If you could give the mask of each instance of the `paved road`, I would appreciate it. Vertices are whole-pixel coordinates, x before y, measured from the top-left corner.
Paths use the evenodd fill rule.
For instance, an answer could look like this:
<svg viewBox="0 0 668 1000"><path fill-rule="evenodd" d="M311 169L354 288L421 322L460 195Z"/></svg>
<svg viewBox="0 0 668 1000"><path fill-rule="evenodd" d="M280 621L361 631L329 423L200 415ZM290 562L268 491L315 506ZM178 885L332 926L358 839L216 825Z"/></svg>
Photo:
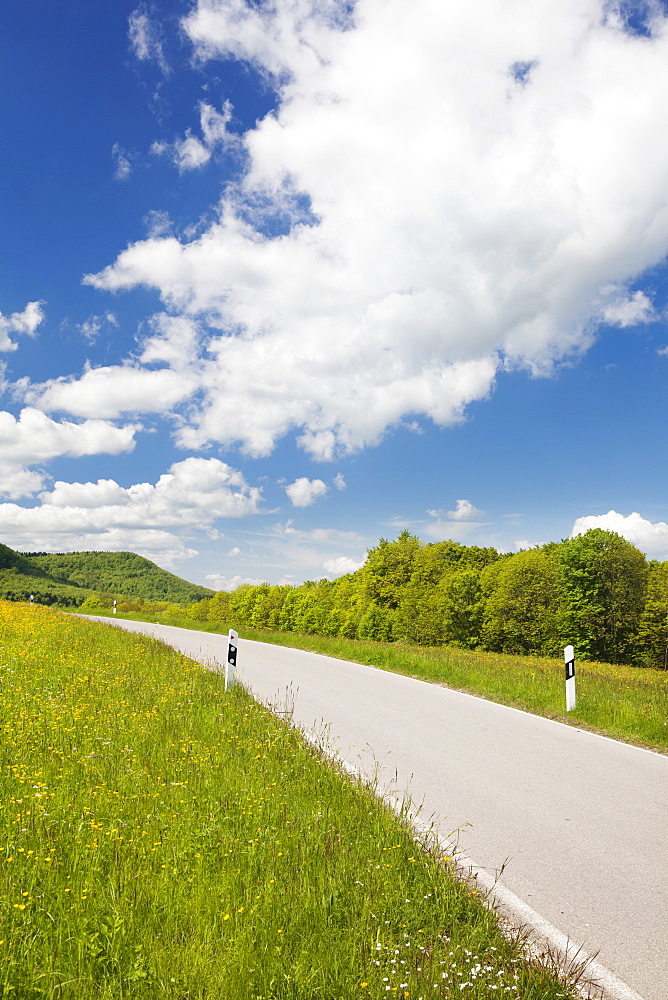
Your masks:
<svg viewBox="0 0 668 1000"><path fill-rule="evenodd" d="M368 774L378 773L381 787L408 790L423 819L433 818L443 836L459 829L459 847L479 866L494 873L503 868L502 883L565 935L584 949L645 1000L668 1000L668 758L428 683L316 654L240 639L238 677L261 701L293 706L295 722L307 731L328 728L330 744L346 761ZM117 625L155 635L202 662L226 662L226 637L160 626L118 621Z"/></svg>

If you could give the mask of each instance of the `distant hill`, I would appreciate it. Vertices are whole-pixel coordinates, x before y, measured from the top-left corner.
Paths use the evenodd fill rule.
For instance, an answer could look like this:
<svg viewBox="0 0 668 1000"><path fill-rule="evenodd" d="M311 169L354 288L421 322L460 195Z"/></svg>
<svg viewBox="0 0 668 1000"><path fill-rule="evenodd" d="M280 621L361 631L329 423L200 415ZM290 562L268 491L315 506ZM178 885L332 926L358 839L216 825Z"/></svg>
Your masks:
<svg viewBox="0 0 668 1000"><path fill-rule="evenodd" d="M212 590L188 582L160 568L149 560L130 552L78 552L53 554L41 552L19 553L0 543L0 597L11 600L27 600L32 593L39 603L78 606L93 592L187 604L212 596Z"/></svg>
<svg viewBox="0 0 668 1000"><path fill-rule="evenodd" d="M19 575L44 578L48 575L35 564L30 562L27 558L5 545L0 543L0 572L8 571Z"/></svg>
<svg viewBox="0 0 668 1000"><path fill-rule="evenodd" d="M0 598L16 601L27 601L32 593L37 602L43 604L58 604L71 607L78 607L90 592L54 579L38 565L23 555L0 543Z"/></svg>

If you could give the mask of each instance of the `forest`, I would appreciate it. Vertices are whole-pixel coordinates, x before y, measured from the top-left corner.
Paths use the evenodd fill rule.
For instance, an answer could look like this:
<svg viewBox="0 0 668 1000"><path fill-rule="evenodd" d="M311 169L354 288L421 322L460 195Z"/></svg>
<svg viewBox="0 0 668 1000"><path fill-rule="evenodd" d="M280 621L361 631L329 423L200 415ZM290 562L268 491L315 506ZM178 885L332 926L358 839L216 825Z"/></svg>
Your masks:
<svg viewBox="0 0 668 1000"><path fill-rule="evenodd" d="M426 544L406 530L394 541L381 539L360 570L333 580L310 581L300 586L243 585L231 593L222 591L188 608L188 615L196 620L314 634L434 646L443 645L516 654L562 655L564 646L572 642L580 658L666 669L668 665L668 562L648 561L637 548L614 532L594 529L576 537L513 554L448 541Z"/></svg>
<svg viewBox="0 0 668 1000"><path fill-rule="evenodd" d="M36 602L42 604L54 604L65 607L79 607L85 599L95 593L108 603L119 597L131 597L188 604L213 595L212 590L188 582L162 569L149 560L130 552L78 552L54 554L42 552L19 553L0 543L0 597L10 600L26 601L32 593Z"/></svg>

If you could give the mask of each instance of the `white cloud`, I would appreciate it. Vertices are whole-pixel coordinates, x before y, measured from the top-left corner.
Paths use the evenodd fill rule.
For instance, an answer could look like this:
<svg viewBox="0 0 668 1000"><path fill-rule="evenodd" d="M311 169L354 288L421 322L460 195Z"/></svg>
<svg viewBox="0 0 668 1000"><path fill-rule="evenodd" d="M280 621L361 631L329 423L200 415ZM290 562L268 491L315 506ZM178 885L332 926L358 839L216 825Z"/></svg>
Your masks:
<svg viewBox="0 0 668 1000"><path fill-rule="evenodd" d="M156 288L173 316L207 320L209 335L199 348L199 393L176 438L181 447L238 443L251 456L267 455L282 436L296 431L300 446L320 461L378 442L389 428L422 415L443 426L462 420L468 404L491 393L499 370L518 367L540 374L588 349L601 322L627 325L651 319L652 307L646 292L627 292L645 271L663 261L668 251L668 212L665 201L668 145L655 141L668 130L668 29L658 6L647 20L652 37L634 36L618 7L603 16L600 0L516 0L509 6L490 0L435 5L432 0L359 0L349 16L344 4L283 0L261 5L240 0L199 0L182 25L205 72L207 59L244 58L272 79L278 107L244 134L246 161L239 183L226 187L216 220L189 242L160 232L130 246L107 268L85 280L99 289ZM228 125L213 118L209 140L200 113L200 135L183 155L185 166L203 162ZM139 8L134 47L142 59L151 55L147 10Z"/></svg>
<svg viewBox="0 0 668 1000"><path fill-rule="evenodd" d="M79 457L104 453L115 454L131 451L135 445L136 425L116 426L100 419L93 419L78 423L68 421L56 422L39 410L29 407L22 409L18 419L8 412L0 410L0 495L12 498L17 498L35 493L43 486L44 478L42 472L30 468L60 456Z"/></svg>
<svg viewBox="0 0 668 1000"><path fill-rule="evenodd" d="M149 237L153 238L155 237L159 238L171 234L172 230L172 221L167 211L163 209L159 210L150 210L145 217L144 221Z"/></svg>
<svg viewBox="0 0 668 1000"><path fill-rule="evenodd" d="M244 585L258 586L266 581L260 578L244 577L238 574L228 578L228 577L218 574L207 574L205 578L209 581L212 589L219 591L225 591L230 592L236 590L239 586Z"/></svg>
<svg viewBox="0 0 668 1000"><path fill-rule="evenodd" d="M0 535L7 544L20 549L73 550L77 549L110 551L127 548L142 554L159 554L162 563L196 554L196 550L188 547L185 539L200 533L214 533L213 525L221 518L239 519L258 513L261 491L247 484L242 474L219 460L190 457L173 465L155 484L141 483L125 488L111 480L100 480L95 483L76 483L56 482L53 489L40 493L39 506L24 508L12 503L0 504Z"/></svg>
<svg viewBox="0 0 668 1000"><path fill-rule="evenodd" d="M362 567L366 561L365 559L359 560L345 556L339 556L334 558L329 559L324 562L323 567L327 573L335 577L345 574L354 572Z"/></svg>
<svg viewBox="0 0 668 1000"><path fill-rule="evenodd" d="M115 162L115 168L114 175L115 179L122 181L127 180L130 176L132 172L132 164L130 158L130 154L126 151L116 142L112 148L112 156Z"/></svg>
<svg viewBox="0 0 668 1000"><path fill-rule="evenodd" d="M451 540L464 544L472 545L477 544L483 545L494 543L478 536L482 528L489 527L489 522L472 522L463 521L459 522L445 521L439 518L424 527L424 534L430 539L437 541Z"/></svg>
<svg viewBox="0 0 668 1000"><path fill-rule="evenodd" d="M347 485L344 477L342 473L338 473L333 479L333 483L336 489L340 491L345 490Z"/></svg>
<svg viewBox="0 0 668 1000"><path fill-rule="evenodd" d="M218 112L213 106L203 101L200 105L200 126L202 138L196 138L189 129L183 139L177 139L174 143L156 142L152 144L152 152L157 155L168 154L180 172L201 168L208 163L217 147L237 151L241 149L243 144L238 136L228 131L228 126L232 118L232 106L228 100L223 105L222 112Z"/></svg>
<svg viewBox="0 0 668 1000"><path fill-rule="evenodd" d="M165 76L170 72L165 55L161 28L152 15L152 10L146 3L142 3L130 15L128 21L128 37L133 51L137 59L141 61L155 62Z"/></svg>
<svg viewBox="0 0 668 1000"><path fill-rule="evenodd" d="M41 384L24 387L24 396L26 401L46 411L64 411L79 417L96 416L111 419L128 412L134 413L165 412L170 410L189 396L195 385L195 381L184 372L178 372L171 368L149 369L134 365L126 364L121 366L90 368L80 377L61 377Z"/></svg>
<svg viewBox="0 0 668 1000"><path fill-rule="evenodd" d="M227 553L228 557L235 558L241 555L241 549L236 546L230 549Z"/></svg>
<svg viewBox="0 0 668 1000"><path fill-rule="evenodd" d="M620 294L614 297L604 308L602 313L604 321L612 326L624 328L650 322L657 317L652 302L645 292L638 290L631 296Z"/></svg>
<svg viewBox="0 0 668 1000"><path fill-rule="evenodd" d="M110 326L117 328L119 324L115 315L108 310L104 315L92 315L77 327L88 343L94 343L105 326Z"/></svg>
<svg viewBox="0 0 668 1000"><path fill-rule="evenodd" d="M177 140L173 145L165 142L154 142L150 151L156 155L168 154L181 172L198 168L206 164L210 158L210 153L197 138L188 133L183 140Z"/></svg>
<svg viewBox="0 0 668 1000"><path fill-rule="evenodd" d="M332 544L353 543L358 546L362 539L356 532L351 532L333 528L317 528L305 530L297 528L291 518L284 522L275 523L270 530L270 536L275 538L296 539L303 541Z"/></svg>
<svg viewBox="0 0 668 1000"><path fill-rule="evenodd" d="M668 524L662 521L654 522L644 519L637 511L625 516L611 509L607 514L585 516L577 518L571 531L571 537L582 534L591 529L599 528L617 533L633 544L650 557L664 561L668 559Z"/></svg>
<svg viewBox="0 0 668 1000"><path fill-rule="evenodd" d="M459 498L456 502L456 509L447 512L448 518L453 520L468 521L477 519L484 515L484 511L478 509L468 500Z"/></svg>
<svg viewBox="0 0 668 1000"><path fill-rule="evenodd" d="M355 532L326 527L302 529L290 518L287 522L273 524L271 527L244 531L245 541L243 545L243 571L263 580L277 581L294 585L306 579L321 579L326 571L331 577L361 566L359 554L365 552L369 545L369 541ZM234 573L234 567L226 566L227 574Z"/></svg>
<svg viewBox="0 0 668 1000"><path fill-rule="evenodd" d="M433 520L423 526L423 534L429 538L438 541L450 540L465 544L472 544L489 545L495 543L481 530L490 527L490 522L484 522L477 519L485 512L476 509L468 500L458 500L456 510L447 512L448 519L444 520L442 511L433 509L426 512Z"/></svg>
<svg viewBox="0 0 668 1000"><path fill-rule="evenodd" d="M10 334L15 333L35 336L38 326L43 322L45 315L42 308L43 302L34 301L28 303L22 312L4 316L0 311L0 351L11 351L16 349L17 345L10 338Z"/></svg>
<svg viewBox="0 0 668 1000"><path fill-rule="evenodd" d="M293 483L285 487L285 491L294 507L306 507L311 505L320 497L325 495L328 491L328 487L322 480L318 479L310 480L305 477L300 477Z"/></svg>

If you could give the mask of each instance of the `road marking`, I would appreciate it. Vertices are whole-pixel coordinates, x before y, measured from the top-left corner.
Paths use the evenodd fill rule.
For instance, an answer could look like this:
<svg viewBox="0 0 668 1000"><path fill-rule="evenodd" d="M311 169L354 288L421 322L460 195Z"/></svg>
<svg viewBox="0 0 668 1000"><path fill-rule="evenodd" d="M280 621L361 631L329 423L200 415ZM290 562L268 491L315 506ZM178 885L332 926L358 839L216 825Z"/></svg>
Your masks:
<svg viewBox="0 0 668 1000"><path fill-rule="evenodd" d="M550 951L559 955L560 965L565 970L583 970L585 982L575 986L584 999L597 997L601 1000L645 1000L641 996L538 913L492 875L459 850L456 843L435 833L432 826L422 823L418 818L418 812L407 806L406 799L390 792L380 792L360 769L349 763L318 741L317 749L328 754L341 769L365 784L403 820L407 819L418 841L428 838L436 842L445 855L450 858L465 881L483 887L486 892L480 897L491 909L500 914L517 930L530 930L529 950L533 958L540 960L541 952ZM310 743L308 732L301 730Z"/></svg>

